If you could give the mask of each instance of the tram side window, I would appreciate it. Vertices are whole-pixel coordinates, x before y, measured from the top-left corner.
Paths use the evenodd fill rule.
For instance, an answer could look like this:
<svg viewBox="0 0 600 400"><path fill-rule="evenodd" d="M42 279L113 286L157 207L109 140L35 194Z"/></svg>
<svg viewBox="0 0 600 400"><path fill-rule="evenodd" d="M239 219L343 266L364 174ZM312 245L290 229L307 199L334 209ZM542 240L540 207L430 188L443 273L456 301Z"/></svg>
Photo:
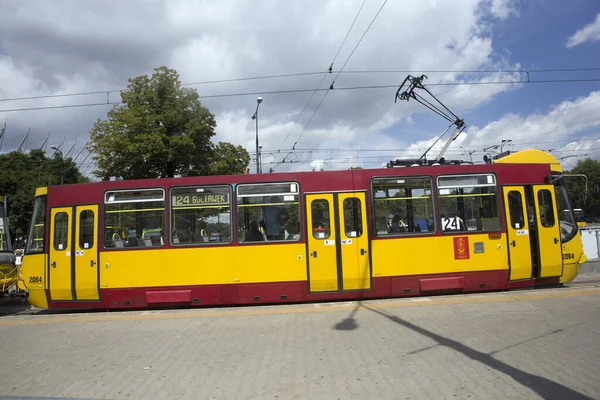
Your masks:
<svg viewBox="0 0 600 400"><path fill-rule="evenodd" d="M346 237L362 237L362 222L361 203L358 198L353 197L344 199L343 203L344 215L344 230Z"/></svg>
<svg viewBox="0 0 600 400"><path fill-rule="evenodd" d="M93 248L94 244L94 212L91 210L84 210L80 212L79 223L79 249L89 249Z"/></svg>
<svg viewBox="0 0 600 400"><path fill-rule="evenodd" d="M324 199L320 199L312 201L311 206L312 223L313 231L313 237L316 239L329 239L331 230L331 226L329 207L329 202Z"/></svg>
<svg viewBox="0 0 600 400"><path fill-rule="evenodd" d="M197 187L177 188L171 189L171 244L176 245L193 245L213 243L231 243L231 191L229 186L213 186L211 187Z"/></svg>
<svg viewBox="0 0 600 400"><path fill-rule="evenodd" d="M239 243L269 241L300 241L300 218L299 187L298 183L292 182L282 183L243 184L237 185L237 235Z"/></svg>
<svg viewBox="0 0 600 400"><path fill-rule="evenodd" d="M434 232L435 228L431 177L403 177L398 178L375 179L372 184L373 202L374 207L376 232L377 236L399 235Z"/></svg>
<svg viewBox="0 0 600 400"><path fill-rule="evenodd" d="M523 212L523 206L521 193L517 191L509 191L508 196L509 209L511 226L515 229L525 229L525 224Z"/></svg>
<svg viewBox="0 0 600 400"><path fill-rule="evenodd" d="M69 241L68 234L69 218L67 213L63 212L60 212L55 215L54 222L54 238L53 236L54 250L58 251L67 250Z"/></svg>
<svg viewBox="0 0 600 400"><path fill-rule="evenodd" d="M438 176L438 184L440 220L442 231L447 233L469 231L497 231L501 229L499 213L496 178L493 174L480 174L476 175Z"/></svg>
<svg viewBox="0 0 600 400"><path fill-rule="evenodd" d="M541 222L542 226L547 227L552 227L555 225L554 210L552 198L550 190L543 189L538 192L538 201L540 209L540 214Z"/></svg>
<svg viewBox="0 0 600 400"><path fill-rule="evenodd" d="M163 189L140 189L138 190L130 190L110 191L105 194L104 213L104 236L103 240L105 248L158 247L164 245L164 221L165 197Z"/></svg>

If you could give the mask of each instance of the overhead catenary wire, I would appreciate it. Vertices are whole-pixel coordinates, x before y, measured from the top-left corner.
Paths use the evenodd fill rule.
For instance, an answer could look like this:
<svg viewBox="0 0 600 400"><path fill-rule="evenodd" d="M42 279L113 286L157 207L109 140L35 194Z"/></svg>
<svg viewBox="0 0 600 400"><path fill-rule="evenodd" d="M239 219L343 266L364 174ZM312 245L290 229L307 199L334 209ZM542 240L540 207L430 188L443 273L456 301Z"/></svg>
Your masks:
<svg viewBox="0 0 600 400"><path fill-rule="evenodd" d="M600 78L593 78L589 79L568 79L546 80L533 80L529 81L525 80L505 81L471 82L449 82L429 83L428 86L466 86L470 85L519 84L548 83L581 83L600 82ZM273 94L289 94L316 91L329 91L329 88L292 89L286 90L262 91L227 93L223 94L203 95L199 96L200 99L231 97L237 97ZM125 104L122 102L103 102L101 103L88 103L67 105L27 107L8 109L0 109L0 113L6 112L29 111L52 109L59 109L98 106L114 105ZM357 90L371 90L397 88L398 84L391 84L387 85L354 86L335 88L334 91Z"/></svg>
<svg viewBox="0 0 600 400"><path fill-rule="evenodd" d="M600 67L590 67L586 68L539 69L515 69L459 70L343 70L332 70L331 74L384 74L407 73L412 74L423 73L427 74L436 73L529 73L533 72L538 73L565 72L585 72L600 71ZM228 83L241 81L264 80L284 78L308 76L329 73L329 71L314 71L307 72L284 74L278 74L250 77L243 77L212 80L182 83L181 86L197 86L218 83ZM0 98L0 102L29 100L94 95L116 93L127 91L127 87L120 89L115 89L65 93L7 98Z"/></svg>
<svg viewBox="0 0 600 400"><path fill-rule="evenodd" d="M364 6L367 0L363 0L363 2L358 11L344 38L337 51L331 63L330 70L324 73L319 83L317 84L316 89L319 89L322 83L327 75L327 73L331 73L331 70L343 46ZM294 129L294 128L303 115L306 109L313 98L317 91L315 89L304 106L301 112L291 127L288 133L279 147L283 147L285 143ZM322 98L321 102L324 100Z"/></svg>
<svg viewBox="0 0 600 400"><path fill-rule="evenodd" d="M335 82L347 64L358 47L381 12L388 0L384 0L383 4L381 6L373 18L352 50L331 84L328 91L325 92L321 100L315 109L308 122L307 122L298 138L292 147L293 150L297 144L301 139L308 128L314 117L327 96L330 90L333 90ZM351 29L359 15L366 1L365 0L362 5L353 22L351 27L346 36L345 41ZM333 64L332 62L330 69L332 68ZM288 157L286 156L283 161ZM339 55L339 49L338 52ZM337 59L337 53L336 56Z"/></svg>

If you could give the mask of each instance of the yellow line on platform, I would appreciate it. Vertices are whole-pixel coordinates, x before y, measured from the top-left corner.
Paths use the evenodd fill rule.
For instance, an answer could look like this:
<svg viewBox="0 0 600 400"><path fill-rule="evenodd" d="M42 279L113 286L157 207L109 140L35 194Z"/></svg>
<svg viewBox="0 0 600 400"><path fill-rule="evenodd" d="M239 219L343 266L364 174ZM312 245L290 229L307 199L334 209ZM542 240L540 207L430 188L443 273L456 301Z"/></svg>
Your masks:
<svg viewBox="0 0 600 400"><path fill-rule="evenodd" d="M153 310L144 312L134 310L121 313L81 314L64 316L60 315L25 315L7 316L0 319L0 326L90 322L115 321L135 321L194 318L256 316L331 312L352 310L361 306L362 301L355 300L349 302L305 304L301 305L252 306L252 308L226 309L198 309L182 312L175 310ZM569 288L547 291L503 292L484 294L457 295L445 297L422 297L381 300L367 299L363 301L371 308L379 309L413 307L423 307L437 305L443 305L514 302L595 295L600 295L600 286L591 288Z"/></svg>

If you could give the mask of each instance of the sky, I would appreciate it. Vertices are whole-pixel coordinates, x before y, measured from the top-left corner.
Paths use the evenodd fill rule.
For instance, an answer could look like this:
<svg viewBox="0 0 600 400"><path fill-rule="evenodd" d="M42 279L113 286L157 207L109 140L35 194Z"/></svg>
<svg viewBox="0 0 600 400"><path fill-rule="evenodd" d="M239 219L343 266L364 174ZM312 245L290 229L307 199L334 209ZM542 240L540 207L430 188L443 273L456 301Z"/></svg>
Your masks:
<svg viewBox="0 0 600 400"><path fill-rule="evenodd" d="M25 149L39 148L49 134L48 146L62 144L62 151L74 157L89 138L89 133L96 119L105 119L111 103L119 100L119 92L105 92L127 88L129 78L150 73L162 65L177 70L183 83L198 90L202 103L215 115L217 124L214 142L225 141L244 146L254 157L256 130L252 118L260 95L263 99L259 109L259 131L263 170L288 171L381 167L394 158L419 158L450 123L413 100L394 102L396 92L406 77L426 75L425 86L468 126L447 149L445 158L482 162L484 154L497 154L504 139L504 150L540 149L552 152L568 170L584 157L600 158L600 2L596 0L570 0L567 8L563 0L312 0L294 1L106 0L68 1L0 0L0 129L6 124L1 153L17 149L30 130ZM94 166L84 150L76 160L88 174ZM436 157L448 134L434 146L428 156ZM258 79L234 79L296 74L300 75ZM65 94L80 94L76 96L41 97ZM326 72L333 62L333 73Z"/></svg>

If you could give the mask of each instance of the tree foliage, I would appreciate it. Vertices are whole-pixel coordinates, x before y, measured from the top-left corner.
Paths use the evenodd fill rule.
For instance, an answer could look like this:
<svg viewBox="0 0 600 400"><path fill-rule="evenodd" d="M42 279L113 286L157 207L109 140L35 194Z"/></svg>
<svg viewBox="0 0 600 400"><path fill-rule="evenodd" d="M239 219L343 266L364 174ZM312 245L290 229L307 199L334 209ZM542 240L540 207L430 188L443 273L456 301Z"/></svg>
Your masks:
<svg viewBox="0 0 600 400"><path fill-rule="evenodd" d="M216 124L214 116L201 104L197 90L189 88L182 88L177 71L164 67L155 68L152 77L145 75L130 79L128 89L121 94L123 105L117 105L109 111L107 120L99 120L93 125L88 146L98 164L95 174L105 180L114 177L121 179L134 179L182 176L205 175L220 173L234 174L243 173L250 157L245 149L221 142L217 146L211 142Z"/></svg>
<svg viewBox="0 0 600 400"><path fill-rule="evenodd" d="M83 177L71 158L63 159L58 155L48 158L43 151L38 149L27 154L19 152L13 152L0 155L0 194L8 196L8 205L10 233L13 240L21 236L26 236L29 226L33 209L33 201L36 188L60 184L61 174L64 184L86 182L87 178Z"/></svg>
<svg viewBox="0 0 600 400"><path fill-rule="evenodd" d="M226 175L243 173L250 160L250 154L241 146L236 146L227 142L220 142L214 148L213 154L209 170L210 175Z"/></svg>
<svg viewBox="0 0 600 400"><path fill-rule="evenodd" d="M568 174L582 174L586 176L588 189L586 195L585 186L585 181L582 177L566 176L565 179L573 208L579 208L583 209L586 216L600 216L600 161L589 158L587 158L578 162L576 167L571 170L564 173Z"/></svg>

